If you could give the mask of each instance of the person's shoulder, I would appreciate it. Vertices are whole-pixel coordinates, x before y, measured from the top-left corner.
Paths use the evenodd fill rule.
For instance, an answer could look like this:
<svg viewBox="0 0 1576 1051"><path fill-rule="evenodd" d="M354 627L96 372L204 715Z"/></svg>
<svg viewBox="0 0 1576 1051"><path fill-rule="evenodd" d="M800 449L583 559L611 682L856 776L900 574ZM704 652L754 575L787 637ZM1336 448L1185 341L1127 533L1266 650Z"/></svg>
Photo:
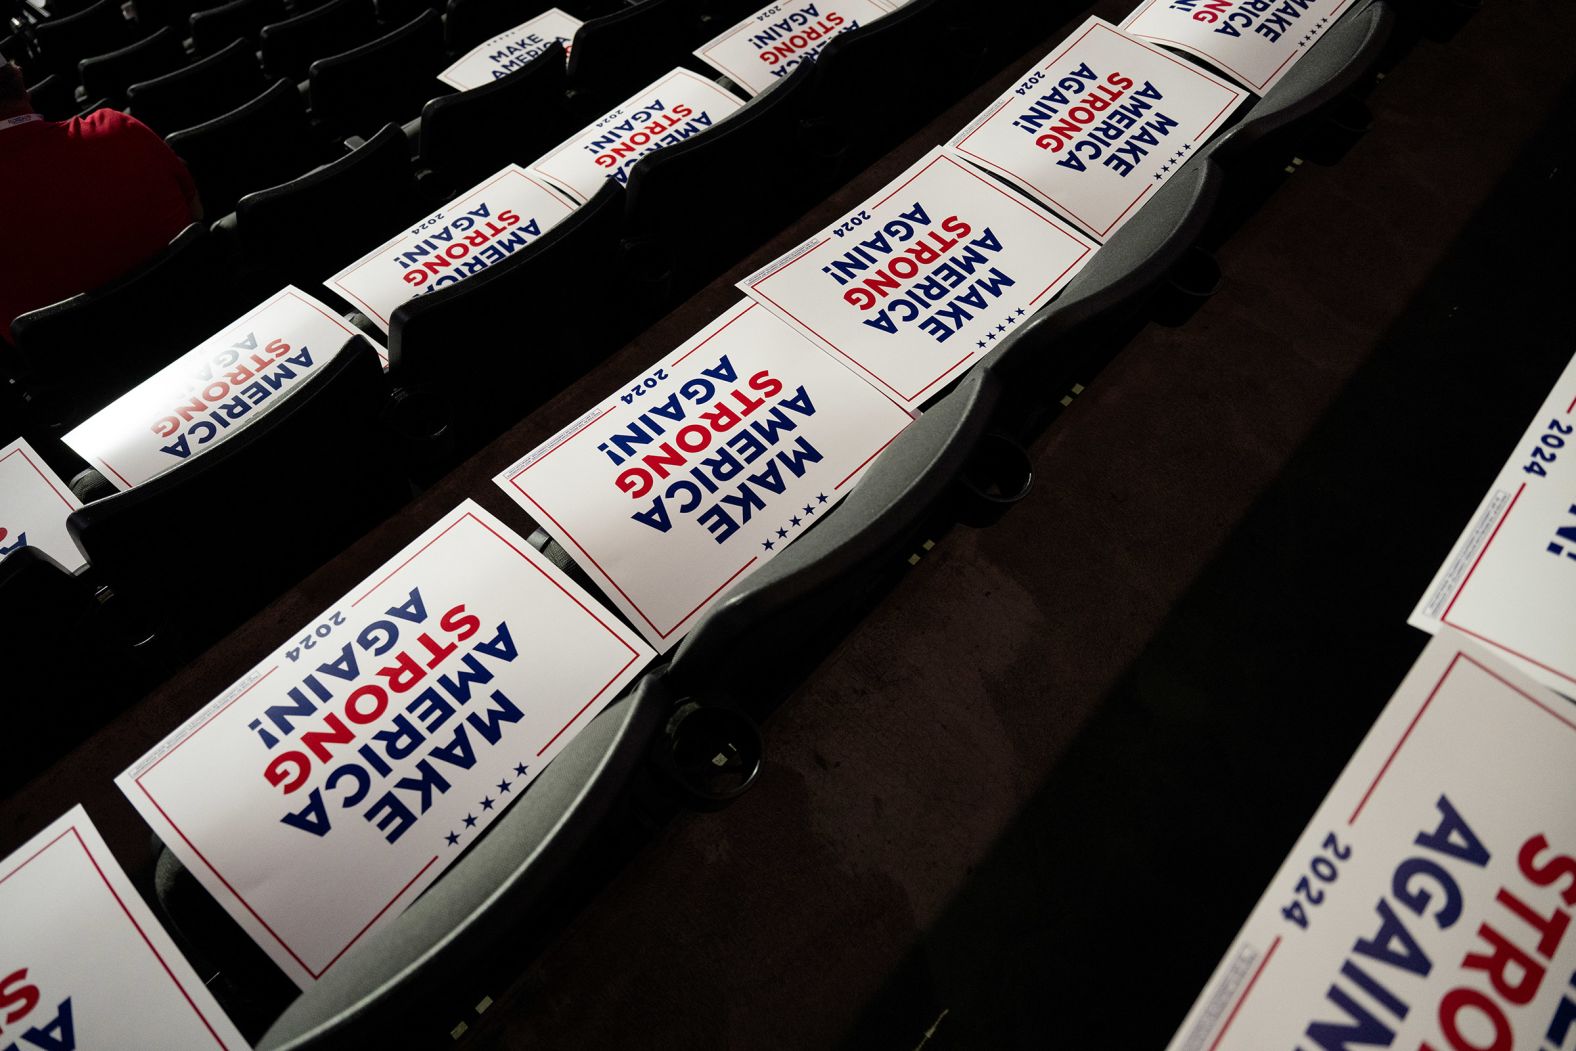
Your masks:
<svg viewBox="0 0 1576 1051"><path fill-rule="evenodd" d="M132 116L121 111L105 107L94 111L85 117L75 117L69 122L79 134L87 136L122 135L157 137L156 133Z"/></svg>

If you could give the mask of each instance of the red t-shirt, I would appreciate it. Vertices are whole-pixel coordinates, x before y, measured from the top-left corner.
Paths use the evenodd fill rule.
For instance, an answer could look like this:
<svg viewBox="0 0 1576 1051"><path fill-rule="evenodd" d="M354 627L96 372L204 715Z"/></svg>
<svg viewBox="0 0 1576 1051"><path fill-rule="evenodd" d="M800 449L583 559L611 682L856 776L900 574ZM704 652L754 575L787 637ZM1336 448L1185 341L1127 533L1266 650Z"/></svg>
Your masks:
<svg viewBox="0 0 1576 1051"><path fill-rule="evenodd" d="M17 315L111 282L154 255L191 222L191 202L197 193L184 163L146 126L119 111L101 109L85 117L59 122L40 120L0 128L0 201L5 202L3 221L6 279L0 282L0 335L10 342L10 324Z"/></svg>

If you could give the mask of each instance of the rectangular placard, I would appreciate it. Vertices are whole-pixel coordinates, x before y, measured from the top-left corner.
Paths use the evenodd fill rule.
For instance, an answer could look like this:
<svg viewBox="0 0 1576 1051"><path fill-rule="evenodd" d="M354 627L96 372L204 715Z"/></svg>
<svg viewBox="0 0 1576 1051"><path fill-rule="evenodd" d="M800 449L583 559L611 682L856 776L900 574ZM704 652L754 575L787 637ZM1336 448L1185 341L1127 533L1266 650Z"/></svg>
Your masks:
<svg viewBox="0 0 1576 1051"><path fill-rule="evenodd" d="M244 1049L249 1047L140 897L80 805L72 808L0 863L0 943L6 956L0 968L0 1047L8 1051L115 1048Z"/></svg>
<svg viewBox="0 0 1576 1051"><path fill-rule="evenodd" d="M655 647L668 651L728 586L775 555L834 506L874 457L911 422L909 412L809 344L803 337L758 305L745 300L731 308L662 362L500 475L495 481L572 554Z"/></svg>
<svg viewBox="0 0 1576 1051"><path fill-rule="evenodd" d="M485 85L516 71L540 55L555 42L561 43L568 51L575 33L583 22L556 8L551 8L532 19L492 38L471 50L438 75L437 79L461 91Z"/></svg>
<svg viewBox="0 0 1576 1051"><path fill-rule="evenodd" d="M1570 626L1576 622L1576 362L1574 358L1566 367L1409 617L1410 624L1433 633L1446 625L1470 635L1527 674L1566 694L1576 695L1576 651Z"/></svg>
<svg viewBox="0 0 1576 1051"><path fill-rule="evenodd" d="M289 285L239 319L159 371L65 435L64 441L119 489L124 491L220 444L275 407L320 366L333 358L349 338L363 334L322 302ZM386 353L378 346L378 356L387 364Z"/></svg>
<svg viewBox="0 0 1576 1051"><path fill-rule="evenodd" d="M0 449L0 558L25 546L37 547L71 571L81 568L86 562L66 529L66 520L71 512L81 507L81 502L24 439L19 438Z"/></svg>
<svg viewBox="0 0 1576 1051"><path fill-rule="evenodd" d="M291 978L305 989L331 969L371 930L396 916L513 802L562 748L640 672L653 655L644 643L520 538L469 500L446 515L350 593L320 615L119 777L116 783L174 853Z"/></svg>
<svg viewBox="0 0 1576 1051"><path fill-rule="evenodd" d="M675 69L615 108L532 164L531 170L581 203L589 200L609 177L624 185L630 170L643 156L704 131L743 106L743 100L690 70Z"/></svg>
<svg viewBox="0 0 1576 1051"><path fill-rule="evenodd" d="M888 11L875 0L834 0L830 3L772 3L693 52L696 56L728 77L753 97L805 62L813 60L835 36L873 21Z"/></svg>
<svg viewBox="0 0 1576 1051"><path fill-rule="evenodd" d="M1092 18L951 140L948 146L977 164L1008 179L1103 242L1129 220L1249 96L1236 87L1167 52L1131 37L1100 19Z"/></svg>
<svg viewBox="0 0 1576 1051"><path fill-rule="evenodd" d="M517 165L510 165L462 194L414 226L387 241L324 282L370 317L386 334L394 310L407 300L450 286L500 263L533 241L570 214L575 207Z"/></svg>
<svg viewBox="0 0 1576 1051"><path fill-rule="evenodd" d="M1259 95L1263 95L1332 27L1355 0L1141 0L1120 26L1130 34L1187 52L1206 60Z"/></svg>
<svg viewBox="0 0 1576 1051"><path fill-rule="evenodd" d="M1168 1047L1173 1051L1384 1048L1449 1051L1569 1048L1576 1033L1576 935L1569 930L1576 887L1576 706L1532 682L1459 634L1444 630L1423 652L1306 828Z"/></svg>
<svg viewBox="0 0 1576 1051"><path fill-rule="evenodd" d="M937 147L864 204L793 251L742 281L738 286L907 407L917 407L936 394L1071 279L1095 252L1096 244L1039 207Z"/></svg>

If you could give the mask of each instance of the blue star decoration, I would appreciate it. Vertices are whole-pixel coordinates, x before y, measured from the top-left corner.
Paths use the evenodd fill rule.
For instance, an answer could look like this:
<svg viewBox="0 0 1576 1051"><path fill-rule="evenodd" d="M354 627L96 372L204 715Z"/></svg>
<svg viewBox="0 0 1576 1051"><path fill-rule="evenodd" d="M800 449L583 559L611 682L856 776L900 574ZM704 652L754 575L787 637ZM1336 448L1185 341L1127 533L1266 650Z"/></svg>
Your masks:
<svg viewBox="0 0 1576 1051"><path fill-rule="evenodd" d="M977 343L979 348L984 348L987 344L982 340Z"/></svg>
<svg viewBox="0 0 1576 1051"><path fill-rule="evenodd" d="M450 831L445 838L448 845L453 846L457 844L460 837L452 831Z"/></svg>
<svg viewBox="0 0 1576 1051"><path fill-rule="evenodd" d="M492 809L495 801L489 797L485 797L479 804L484 811Z"/></svg>
<svg viewBox="0 0 1576 1051"><path fill-rule="evenodd" d="M526 776L529 767L524 764L516 764L514 771L517 776Z"/></svg>
<svg viewBox="0 0 1576 1051"><path fill-rule="evenodd" d="M782 528L777 528L776 534L778 538L786 538L788 534L787 530Z"/></svg>
<svg viewBox="0 0 1576 1051"><path fill-rule="evenodd" d="M801 523L801 519L797 517L791 517L790 521L790 525L794 527L798 527Z"/></svg>
<svg viewBox="0 0 1576 1051"><path fill-rule="evenodd" d="M803 510L806 516L812 515L815 513L815 509L813 505L806 504Z"/></svg>
<svg viewBox="0 0 1576 1051"><path fill-rule="evenodd" d="M773 540L768 539L768 540L762 542L763 549L767 551L773 550L775 545Z"/></svg>
<svg viewBox="0 0 1576 1051"><path fill-rule="evenodd" d="M994 341L996 338L996 333L993 331L988 331L985 333L987 340Z"/></svg>
<svg viewBox="0 0 1576 1051"><path fill-rule="evenodd" d="M823 504L827 503L829 499L827 495L823 493L819 493L817 496L817 503Z"/></svg>
<svg viewBox="0 0 1576 1051"><path fill-rule="evenodd" d="M477 821L476 817L468 813L463 820L465 828L471 828L475 826Z"/></svg>
<svg viewBox="0 0 1576 1051"><path fill-rule="evenodd" d="M1006 327L1002 324L998 324L996 330L998 333L1006 331Z"/></svg>
<svg viewBox="0 0 1576 1051"><path fill-rule="evenodd" d="M1025 308L1018 308L1015 312L1017 316L1021 316L1025 314Z"/></svg>
<svg viewBox="0 0 1576 1051"><path fill-rule="evenodd" d="M510 783L506 780L501 780L496 787L500 792L500 794L504 794L510 792Z"/></svg>

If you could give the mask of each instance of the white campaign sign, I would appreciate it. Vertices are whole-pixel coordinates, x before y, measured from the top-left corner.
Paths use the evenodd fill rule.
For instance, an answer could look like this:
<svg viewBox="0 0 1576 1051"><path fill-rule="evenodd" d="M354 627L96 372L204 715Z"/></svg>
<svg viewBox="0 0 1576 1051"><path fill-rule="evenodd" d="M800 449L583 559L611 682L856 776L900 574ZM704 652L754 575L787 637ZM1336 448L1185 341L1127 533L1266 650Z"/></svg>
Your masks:
<svg viewBox="0 0 1576 1051"><path fill-rule="evenodd" d="M784 77L803 62L810 61L837 35L880 18L888 9L874 0L833 0L829 3L774 2L693 52L697 56L754 96Z"/></svg>
<svg viewBox="0 0 1576 1051"><path fill-rule="evenodd" d="M540 55L555 42L560 43L568 50L581 21L556 8L551 8L542 14L489 40L473 49L438 75L437 79L461 91L485 85L516 71Z"/></svg>
<svg viewBox="0 0 1576 1051"><path fill-rule="evenodd" d="M1570 1048L1576 1020L1576 934L1569 930L1576 888L1576 706L1541 688L1456 633L1444 632L1429 645L1384 710L1283 864L1172 1041L1170 1051L1240 1051L1386 1048L1449 1051Z"/></svg>
<svg viewBox="0 0 1576 1051"><path fill-rule="evenodd" d="M332 968L368 931L400 914L514 800L576 733L629 683L654 655L636 636L486 511L468 500L447 515L124 773L116 783L175 854L281 967L304 989Z"/></svg>
<svg viewBox="0 0 1576 1051"><path fill-rule="evenodd" d="M740 283L740 289L791 323L906 406L917 407L967 368L1064 285L1089 259L1097 246L1041 209L937 147L862 206L793 251Z"/></svg>
<svg viewBox="0 0 1576 1051"><path fill-rule="evenodd" d="M80 568L86 562L67 531L66 520L71 512L81 507L81 503L24 439L19 439L0 449L0 558L25 546L36 546L71 571Z"/></svg>
<svg viewBox="0 0 1576 1051"><path fill-rule="evenodd" d="M88 419L64 437L64 441L123 491L220 444L279 404L308 376L338 353L348 338L363 334L324 304L293 287L285 288ZM380 346L377 352L386 365L386 355Z"/></svg>
<svg viewBox="0 0 1576 1051"><path fill-rule="evenodd" d="M729 585L771 558L833 507L873 458L911 422L908 412L808 343L802 336L757 305L745 300L731 308L661 363L497 477L496 482L567 549L657 649L668 651Z"/></svg>
<svg viewBox="0 0 1576 1051"><path fill-rule="evenodd" d="M626 101L534 163L530 169L583 204L592 197L608 177L626 183L630 169L643 156L704 131L742 106L743 100L690 70L675 69Z"/></svg>
<svg viewBox="0 0 1576 1051"><path fill-rule="evenodd" d="M6 959L0 966L0 1046L9 1051L51 1051L55 1049L246 1049L247 1045L126 877L81 806L76 806L0 863L0 941Z"/></svg>
<svg viewBox="0 0 1576 1051"><path fill-rule="evenodd" d="M1103 241L1124 224L1248 97L1247 93L1164 51L1134 39L1097 18L1092 18L947 144L968 159L1010 180Z"/></svg>
<svg viewBox="0 0 1576 1051"><path fill-rule="evenodd" d="M1576 647L1570 626L1576 621L1576 361L1571 360L1409 617L1410 624L1432 633L1447 625L1469 634L1530 675L1566 694L1576 695Z"/></svg>
<svg viewBox="0 0 1576 1051"><path fill-rule="evenodd" d="M1311 48L1356 0L1139 0L1138 5L1122 24L1122 28L1133 35L1173 47L1205 59L1262 96Z"/></svg>
<svg viewBox="0 0 1576 1051"><path fill-rule="evenodd" d="M385 242L328 280L326 284L362 310L387 333L393 311L403 302L462 281L504 260L533 241L570 214L575 207L517 165L510 165L467 191L414 226Z"/></svg>

